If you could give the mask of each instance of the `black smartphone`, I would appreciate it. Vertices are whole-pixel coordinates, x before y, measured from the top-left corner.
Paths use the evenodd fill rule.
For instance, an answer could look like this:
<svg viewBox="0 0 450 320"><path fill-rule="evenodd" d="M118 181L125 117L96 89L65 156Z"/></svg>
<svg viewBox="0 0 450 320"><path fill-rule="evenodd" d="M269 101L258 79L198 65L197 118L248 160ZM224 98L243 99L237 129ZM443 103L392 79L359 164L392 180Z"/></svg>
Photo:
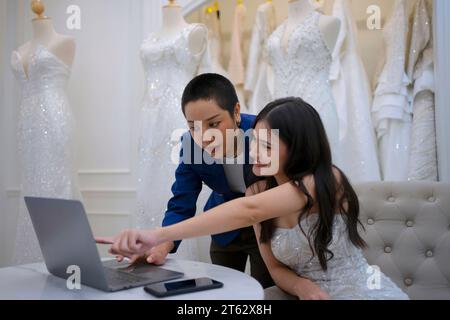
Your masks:
<svg viewBox="0 0 450 320"><path fill-rule="evenodd" d="M223 287L223 283L209 278L196 278L198 279L193 279L177 281L173 282L160 283L149 285L144 287L144 290L148 293L157 297L166 297L175 295L179 295L189 293L206 290L221 288Z"/></svg>

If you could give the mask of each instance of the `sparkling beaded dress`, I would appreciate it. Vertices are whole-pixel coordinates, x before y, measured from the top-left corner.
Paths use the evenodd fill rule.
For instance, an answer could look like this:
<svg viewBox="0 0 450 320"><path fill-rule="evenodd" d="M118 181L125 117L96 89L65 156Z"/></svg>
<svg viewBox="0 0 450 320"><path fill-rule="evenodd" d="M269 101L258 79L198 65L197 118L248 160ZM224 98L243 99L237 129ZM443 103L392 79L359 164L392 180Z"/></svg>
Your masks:
<svg viewBox="0 0 450 320"><path fill-rule="evenodd" d="M319 22L321 14L313 10L303 22L291 33L286 49L281 42L286 29L287 21L280 25L269 38L267 45L269 64L274 73L273 82L268 84L272 91L272 95L274 99L293 96L302 98L316 109L322 118L330 143L335 163L339 165L339 126L335 103L329 81L330 67L332 60L331 54L322 37Z"/></svg>
<svg viewBox="0 0 450 320"><path fill-rule="evenodd" d="M342 215L336 215L333 224L333 239L328 248L333 252L334 256L328 263L328 271L323 271L316 254L314 258L307 239L299 225L292 229L276 229L272 240L271 247L275 258L290 268L300 276L309 279L330 295L331 299L338 300L401 300L408 299L407 295L391 280L387 276L380 272L378 278L374 278L374 268L369 265L363 254L362 250L354 246L349 240L347 226ZM318 215L311 215L301 221L303 231L307 234L317 221Z"/></svg>
<svg viewBox="0 0 450 320"><path fill-rule="evenodd" d="M159 37L155 34L151 34L141 47L141 58L146 76L146 88L141 111L141 123L138 156L138 169L137 210L135 214L135 225L140 228L147 228L160 226L169 200L172 196L171 187L175 179L175 172L179 158L179 151L178 147L181 135L188 130L186 121L183 115L181 107L181 97L186 86L197 74L210 71L210 56L205 42L205 47L199 54L193 54L189 48L189 37L194 28L206 28L200 24L189 24L178 36L169 40Z"/></svg>
<svg viewBox="0 0 450 320"><path fill-rule="evenodd" d="M71 199L80 199L78 187L74 170L72 155L74 124L72 113L66 92L66 85L70 75L70 68L45 47L40 44L31 55L27 74L25 71L18 51L13 52L11 60L12 69L22 88L22 97L19 114L18 133L18 145L21 176L21 190L19 216L15 246L15 251L13 260L14 264L22 264L35 262L43 260L33 227L23 200L23 196Z"/></svg>

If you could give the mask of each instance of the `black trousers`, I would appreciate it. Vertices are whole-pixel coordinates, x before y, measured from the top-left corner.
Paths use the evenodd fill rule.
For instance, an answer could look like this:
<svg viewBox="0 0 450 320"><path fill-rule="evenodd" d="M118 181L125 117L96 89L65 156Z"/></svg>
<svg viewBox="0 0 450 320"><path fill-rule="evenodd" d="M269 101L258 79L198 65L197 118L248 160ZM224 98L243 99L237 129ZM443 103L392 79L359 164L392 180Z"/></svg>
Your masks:
<svg viewBox="0 0 450 320"><path fill-rule="evenodd" d="M213 241L211 243L210 254L213 264L224 266L243 272L245 272L248 256L250 260L251 276L255 278L261 285L265 289L275 285L261 256L259 250L253 227L243 229L240 235L231 243L225 247L220 246Z"/></svg>

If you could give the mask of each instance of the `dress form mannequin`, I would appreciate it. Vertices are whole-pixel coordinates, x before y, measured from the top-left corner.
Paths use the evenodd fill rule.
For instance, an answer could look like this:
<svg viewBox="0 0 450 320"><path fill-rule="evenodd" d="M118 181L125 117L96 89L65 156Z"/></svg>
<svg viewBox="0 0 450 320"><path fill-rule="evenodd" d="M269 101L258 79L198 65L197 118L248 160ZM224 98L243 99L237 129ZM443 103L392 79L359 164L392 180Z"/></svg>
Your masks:
<svg viewBox="0 0 450 320"><path fill-rule="evenodd" d="M31 4L32 11L38 16L32 21L33 33L33 39L20 47L16 50L20 55L26 74L28 70L29 61L31 56L39 45L44 46L52 53L68 66L72 65L74 59L76 47L75 41L72 37L59 34L55 31L52 21L50 18L43 15L45 8L43 4L40 0L33 0Z"/></svg>
<svg viewBox="0 0 450 320"><path fill-rule="evenodd" d="M175 0L169 0L169 3L163 7L163 20L162 27L159 33L159 36L165 39L170 39L174 38L180 34L189 24L185 20L182 13L182 7L177 4ZM192 31L189 37L189 48L191 53L195 54L199 53L203 51L206 44L207 37L208 31L206 27L200 26Z"/></svg>
<svg viewBox="0 0 450 320"><path fill-rule="evenodd" d="M286 30L282 40L282 44L285 49L287 47L290 36L299 24L303 23L305 19L316 8L307 0L290 0L289 3L288 17ZM333 52L339 35L341 24L340 20L334 17L322 15L320 21L319 26L324 40L330 52Z"/></svg>

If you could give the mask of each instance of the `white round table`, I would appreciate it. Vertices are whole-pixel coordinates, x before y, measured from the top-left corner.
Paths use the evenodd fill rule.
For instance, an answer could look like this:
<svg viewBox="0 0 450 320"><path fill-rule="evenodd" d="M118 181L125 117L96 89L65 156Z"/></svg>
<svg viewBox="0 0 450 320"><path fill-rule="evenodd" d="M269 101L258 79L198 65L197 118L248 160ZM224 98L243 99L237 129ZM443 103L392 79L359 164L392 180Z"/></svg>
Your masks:
<svg viewBox="0 0 450 320"><path fill-rule="evenodd" d="M107 293L83 285L81 290L68 290L64 279L57 278L49 274L44 264L41 263L0 269L0 300L11 300L15 299L26 300L151 300L158 299L147 293L141 288L132 289L113 293ZM164 299L171 300L264 300L264 292L262 287L255 279L248 275L232 269L210 264L185 260L169 259L162 268L185 273L185 277L177 280L207 277L225 283L223 288L170 297Z"/></svg>

